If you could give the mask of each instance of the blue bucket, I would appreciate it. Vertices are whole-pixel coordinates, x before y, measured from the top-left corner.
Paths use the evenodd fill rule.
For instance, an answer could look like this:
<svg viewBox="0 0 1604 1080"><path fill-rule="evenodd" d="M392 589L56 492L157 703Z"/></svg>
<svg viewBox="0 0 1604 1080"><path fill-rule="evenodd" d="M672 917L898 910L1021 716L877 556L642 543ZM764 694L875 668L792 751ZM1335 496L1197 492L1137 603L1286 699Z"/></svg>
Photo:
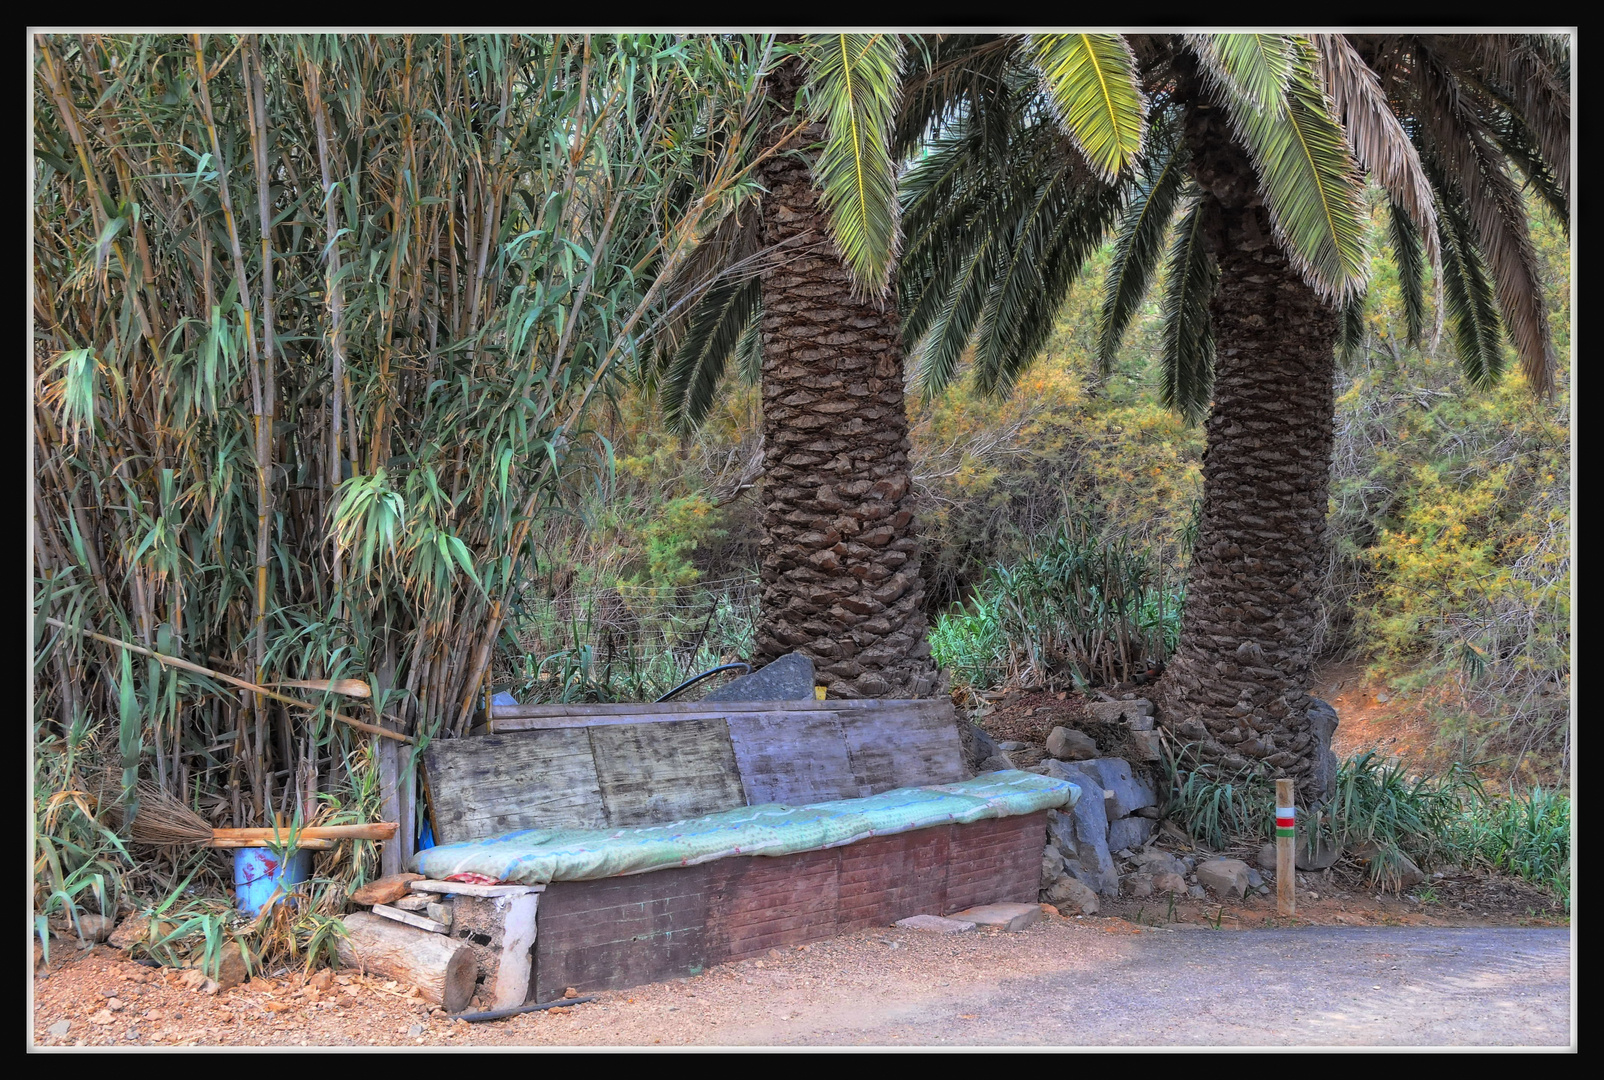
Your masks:
<svg viewBox="0 0 1604 1080"><path fill-rule="evenodd" d="M235 849L234 880L238 909L254 916L281 887L286 892L308 879L312 854L309 850L297 849L284 861L269 847L245 847Z"/></svg>

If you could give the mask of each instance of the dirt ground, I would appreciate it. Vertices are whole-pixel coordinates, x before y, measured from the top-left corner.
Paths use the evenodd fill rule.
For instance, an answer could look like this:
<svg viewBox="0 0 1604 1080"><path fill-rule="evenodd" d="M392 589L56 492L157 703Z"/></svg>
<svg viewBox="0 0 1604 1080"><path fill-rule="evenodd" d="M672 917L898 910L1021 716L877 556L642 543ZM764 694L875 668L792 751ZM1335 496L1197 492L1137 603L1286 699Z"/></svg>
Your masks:
<svg viewBox="0 0 1604 1080"><path fill-rule="evenodd" d="M1019 934L980 931L946 935L895 928L861 932L752 960L716 966L694 977L603 993L592 1003L472 1025L440 1015L393 983L342 974L321 991L296 975L254 980L212 996L179 987L180 974L144 968L105 946L59 958L34 979L33 1045L40 1047L400 1047L430 1051L460 1047L825 1045L898 1046L1031 1045L1566 1045L1571 1039L1570 935L1562 930L1304 927L1238 932L1199 925L1141 926L1121 918L1066 918L1052 914Z"/></svg>

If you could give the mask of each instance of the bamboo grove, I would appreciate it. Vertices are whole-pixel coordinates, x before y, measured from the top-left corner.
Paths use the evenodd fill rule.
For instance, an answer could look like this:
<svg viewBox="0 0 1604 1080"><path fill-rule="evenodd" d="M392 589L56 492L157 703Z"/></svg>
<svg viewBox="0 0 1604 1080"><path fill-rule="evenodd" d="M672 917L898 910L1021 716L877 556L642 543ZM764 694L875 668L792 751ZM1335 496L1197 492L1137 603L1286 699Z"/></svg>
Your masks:
<svg viewBox="0 0 1604 1080"><path fill-rule="evenodd" d="M313 817L320 800L350 789L375 727L410 746L464 733L519 609L519 585L566 476L607 458L607 443L586 426L587 410L641 364L632 344L674 315L656 282L685 275L703 235L757 191L750 174L764 42L713 36L39 36L34 48L34 603L36 735L105 746L128 791L146 777L218 825L272 824L274 815Z"/></svg>

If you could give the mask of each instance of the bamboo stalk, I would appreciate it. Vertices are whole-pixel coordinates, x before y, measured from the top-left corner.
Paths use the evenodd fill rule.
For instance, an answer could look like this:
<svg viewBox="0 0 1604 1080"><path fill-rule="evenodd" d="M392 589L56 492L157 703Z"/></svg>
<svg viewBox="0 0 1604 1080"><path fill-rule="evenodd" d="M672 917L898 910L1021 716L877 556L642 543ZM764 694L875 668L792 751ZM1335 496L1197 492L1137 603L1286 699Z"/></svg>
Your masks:
<svg viewBox="0 0 1604 1080"><path fill-rule="evenodd" d="M147 650L136 645L90 631L74 628L52 617L47 617L46 622L59 628L80 634L149 657L163 664L209 676L250 692L314 712L316 707L292 697L274 692L258 684L221 673L188 661ZM412 745L414 740L406 735L355 719L331 710L330 717L357 729Z"/></svg>

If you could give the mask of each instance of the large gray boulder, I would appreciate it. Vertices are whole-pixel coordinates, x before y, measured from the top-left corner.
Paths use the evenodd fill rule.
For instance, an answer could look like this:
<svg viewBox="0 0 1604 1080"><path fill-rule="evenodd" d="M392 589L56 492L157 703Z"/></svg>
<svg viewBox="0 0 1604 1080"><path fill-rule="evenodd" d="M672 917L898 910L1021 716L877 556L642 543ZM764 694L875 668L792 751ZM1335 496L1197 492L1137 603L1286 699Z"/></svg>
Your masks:
<svg viewBox="0 0 1604 1080"><path fill-rule="evenodd" d="M794 652L780 657L755 672L739 677L707 694L702 701L778 701L815 698L814 665L812 659L804 654Z"/></svg>
<svg viewBox="0 0 1604 1080"><path fill-rule="evenodd" d="M1122 758L1100 758L1075 763L1090 775L1098 777L1102 788L1115 793L1109 798L1108 813L1110 818L1115 819L1127 817L1139 809L1157 805L1157 795L1152 785L1147 780L1134 777L1130 763Z"/></svg>
<svg viewBox="0 0 1604 1080"><path fill-rule="evenodd" d="M1076 784L1082 792L1073 809L1048 811L1048 834L1065 858L1065 872L1102 895L1119 895L1119 876L1108 847L1108 822L1098 778L1082 770L1080 763L1071 764L1049 759L1043 763L1044 774Z"/></svg>

